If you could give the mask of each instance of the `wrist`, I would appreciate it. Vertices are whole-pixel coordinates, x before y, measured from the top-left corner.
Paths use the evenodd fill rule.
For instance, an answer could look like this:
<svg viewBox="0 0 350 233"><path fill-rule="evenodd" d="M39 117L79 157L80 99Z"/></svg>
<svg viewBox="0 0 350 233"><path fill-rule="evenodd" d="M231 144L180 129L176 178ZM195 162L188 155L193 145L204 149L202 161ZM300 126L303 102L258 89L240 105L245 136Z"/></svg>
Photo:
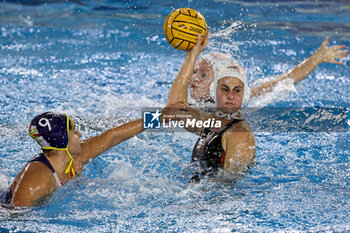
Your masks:
<svg viewBox="0 0 350 233"><path fill-rule="evenodd" d="M199 55L199 53L195 51L191 50L189 50L186 56L186 59L190 61L196 61Z"/></svg>
<svg viewBox="0 0 350 233"><path fill-rule="evenodd" d="M316 51L310 58L313 64L318 65L322 63L323 63L322 58L322 56L319 51Z"/></svg>

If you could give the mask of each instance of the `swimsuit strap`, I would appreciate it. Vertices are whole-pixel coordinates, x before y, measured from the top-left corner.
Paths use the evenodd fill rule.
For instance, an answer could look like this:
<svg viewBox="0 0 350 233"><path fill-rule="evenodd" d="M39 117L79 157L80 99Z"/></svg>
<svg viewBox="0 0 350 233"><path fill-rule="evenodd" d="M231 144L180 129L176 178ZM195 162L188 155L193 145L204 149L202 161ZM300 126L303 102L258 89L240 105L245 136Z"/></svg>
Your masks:
<svg viewBox="0 0 350 233"><path fill-rule="evenodd" d="M236 123L241 122L239 121L243 121L243 119L235 119L229 123L224 127L223 131L227 130L229 128Z"/></svg>
<svg viewBox="0 0 350 233"><path fill-rule="evenodd" d="M56 181L57 187L62 186L62 183L59 178L57 174L49 161L43 153L41 153L37 155L30 160L29 163L34 162L40 162L47 166L51 171L52 172L54 177Z"/></svg>
<svg viewBox="0 0 350 233"><path fill-rule="evenodd" d="M222 128L218 131L218 136L221 137L222 137L222 136L226 131L227 130L231 127L236 123L237 123L244 120L241 119L235 119L229 123Z"/></svg>

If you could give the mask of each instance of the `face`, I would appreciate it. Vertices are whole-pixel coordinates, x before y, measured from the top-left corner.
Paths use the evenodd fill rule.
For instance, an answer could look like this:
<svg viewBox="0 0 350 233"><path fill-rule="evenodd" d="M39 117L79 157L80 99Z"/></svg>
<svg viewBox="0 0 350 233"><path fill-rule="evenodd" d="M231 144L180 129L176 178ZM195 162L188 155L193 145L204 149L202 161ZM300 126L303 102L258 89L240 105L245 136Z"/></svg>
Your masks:
<svg viewBox="0 0 350 233"><path fill-rule="evenodd" d="M69 152L72 156L76 156L80 154L81 152L81 143L80 139L81 137L81 133L77 130L76 129L75 123L71 118L70 120L70 125L72 126L70 130L69 131L69 142L68 146Z"/></svg>
<svg viewBox="0 0 350 233"><path fill-rule="evenodd" d="M217 109L220 110L225 113L231 113L235 112L240 109L240 108L242 104L244 89L244 85L242 81L237 78L231 77L224 77L218 81L217 90Z"/></svg>
<svg viewBox="0 0 350 233"><path fill-rule="evenodd" d="M201 58L197 64L196 64L192 78L191 77L189 88L190 86L190 93L191 97L197 101L204 101L210 99L210 85L214 78L214 71L212 65L206 61L202 59Z"/></svg>

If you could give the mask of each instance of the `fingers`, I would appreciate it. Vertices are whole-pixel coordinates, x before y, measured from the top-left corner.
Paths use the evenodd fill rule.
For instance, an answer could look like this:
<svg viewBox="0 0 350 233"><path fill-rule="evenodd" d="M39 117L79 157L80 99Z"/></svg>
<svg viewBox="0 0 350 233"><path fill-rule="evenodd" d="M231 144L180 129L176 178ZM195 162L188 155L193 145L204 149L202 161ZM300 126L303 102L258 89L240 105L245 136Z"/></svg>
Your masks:
<svg viewBox="0 0 350 233"><path fill-rule="evenodd" d="M347 54L344 54L340 55L335 55L331 61L328 62L341 65L346 65L344 63L337 60L337 59L341 59L342 58L347 57Z"/></svg>
<svg viewBox="0 0 350 233"><path fill-rule="evenodd" d="M327 46L330 40L330 39L328 36L322 44L323 46Z"/></svg>
<svg viewBox="0 0 350 233"><path fill-rule="evenodd" d="M203 36L200 34L198 34L197 39L196 45L193 48L194 51L197 50L200 52L204 51L207 45L208 39L208 35L206 35L206 37L203 42Z"/></svg>
<svg viewBox="0 0 350 233"><path fill-rule="evenodd" d="M318 55L322 57L323 62L334 63L334 64L345 65L343 62L337 60L348 56L349 50L347 50L343 49L347 46L343 45L339 45L327 47L327 44L328 46L330 40L329 37L327 37L320 47L318 51L317 52Z"/></svg>
<svg viewBox="0 0 350 233"><path fill-rule="evenodd" d="M344 46L346 45L339 45L330 47L331 48L334 50L338 50L346 47Z"/></svg>
<svg viewBox="0 0 350 233"><path fill-rule="evenodd" d="M335 55L334 57L330 62L335 64L344 65L346 65L344 63L337 60L337 59L341 59L342 58L347 57L347 53L343 54Z"/></svg>
<svg viewBox="0 0 350 233"><path fill-rule="evenodd" d="M340 51L336 51L335 54L338 55L347 55L349 51L350 50L338 50Z"/></svg>
<svg viewBox="0 0 350 233"><path fill-rule="evenodd" d="M202 43L202 35L200 34L198 34L197 39L197 41L194 47L195 48L196 47L200 47Z"/></svg>
<svg viewBox="0 0 350 233"><path fill-rule="evenodd" d="M204 46L206 46L208 41L209 35L209 34L208 32L203 42L202 41L203 36L200 34L198 34L197 40L196 44L200 44Z"/></svg>
<svg viewBox="0 0 350 233"><path fill-rule="evenodd" d="M191 54L192 52L200 50L202 38L202 35L200 34L198 34L196 44L195 43L194 47L187 51L188 54Z"/></svg>
<svg viewBox="0 0 350 233"><path fill-rule="evenodd" d="M200 34L198 34L197 39L197 43L195 44L201 44L202 39L202 35Z"/></svg>
<svg viewBox="0 0 350 233"><path fill-rule="evenodd" d="M209 31L207 31L206 37L203 43L203 45L206 45L208 43L209 35Z"/></svg>
<svg viewBox="0 0 350 233"><path fill-rule="evenodd" d="M343 54L345 55L339 55L335 57L335 59L339 59L347 57L347 54Z"/></svg>
<svg viewBox="0 0 350 233"><path fill-rule="evenodd" d="M340 65L345 65L345 64L336 60L335 59L332 63Z"/></svg>
<svg viewBox="0 0 350 233"><path fill-rule="evenodd" d="M348 56L349 50L337 50L339 51L335 51L334 59L335 57L335 59L339 59L344 58ZM339 62L335 64L339 64L343 65L345 64L344 63ZM337 46L335 47L343 48L346 46Z"/></svg>

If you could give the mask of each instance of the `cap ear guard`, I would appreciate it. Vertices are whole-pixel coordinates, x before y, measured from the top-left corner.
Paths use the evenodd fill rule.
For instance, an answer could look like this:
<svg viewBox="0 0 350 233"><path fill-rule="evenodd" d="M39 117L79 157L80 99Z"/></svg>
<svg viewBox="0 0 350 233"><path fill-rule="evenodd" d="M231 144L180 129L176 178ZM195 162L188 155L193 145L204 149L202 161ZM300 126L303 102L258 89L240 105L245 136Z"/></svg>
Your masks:
<svg viewBox="0 0 350 233"><path fill-rule="evenodd" d="M214 78L214 80L210 85L210 94L211 98L215 101L213 102L216 102L216 89L217 85L214 84L215 80Z"/></svg>
<svg viewBox="0 0 350 233"><path fill-rule="evenodd" d="M249 86L247 86L244 90L244 96L242 101L242 105L248 102L250 98L251 94L251 90Z"/></svg>

